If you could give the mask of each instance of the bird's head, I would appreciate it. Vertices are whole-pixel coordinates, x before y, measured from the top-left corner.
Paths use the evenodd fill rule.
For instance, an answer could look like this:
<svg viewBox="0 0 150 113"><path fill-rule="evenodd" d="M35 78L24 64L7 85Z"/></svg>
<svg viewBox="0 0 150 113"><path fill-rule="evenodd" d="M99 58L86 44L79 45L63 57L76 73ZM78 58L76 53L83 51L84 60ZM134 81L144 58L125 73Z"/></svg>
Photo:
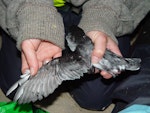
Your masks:
<svg viewBox="0 0 150 113"><path fill-rule="evenodd" d="M85 34L83 30L77 26L71 26L69 29L69 33L67 34L66 39L68 46L69 47L71 51L75 51L77 47L81 46L80 45L84 46L85 45L90 41L91 41Z"/></svg>

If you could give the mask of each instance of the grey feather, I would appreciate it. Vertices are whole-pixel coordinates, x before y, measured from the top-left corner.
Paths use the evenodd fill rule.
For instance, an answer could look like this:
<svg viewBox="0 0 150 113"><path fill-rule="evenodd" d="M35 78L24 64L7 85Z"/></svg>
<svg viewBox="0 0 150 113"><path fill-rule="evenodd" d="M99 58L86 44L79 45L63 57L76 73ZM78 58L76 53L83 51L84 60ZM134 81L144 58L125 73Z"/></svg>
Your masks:
<svg viewBox="0 0 150 113"><path fill-rule="evenodd" d="M34 102L38 100L41 100L49 95L54 92L54 91L63 81L70 80L80 79L84 74L85 73L93 73L94 71L94 67L98 68L100 70L104 70L113 75L115 77L117 73L125 70L129 70L134 71L139 69L141 60L137 58L136 59L132 58L124 58L119 56L108 50L106 50L106 51L103 58L96 64L91 64L91 55L93 48L94 47L92 42L89 37L87 37L83 31L83 30L76 26L74 26L70 28L70 33L66 36L66 40L68 45L64 51L62 57L61 57L54 59L40 68L38 72L35 76L31 76L24 82L20 84L17 82L19 86L15 95L14 100L14 101L18 101L18 103L25 103ZM11 89L8 94L12 93L12 89L10 88ZM24 79L24 76L23 78L20 79Z"/></svg>

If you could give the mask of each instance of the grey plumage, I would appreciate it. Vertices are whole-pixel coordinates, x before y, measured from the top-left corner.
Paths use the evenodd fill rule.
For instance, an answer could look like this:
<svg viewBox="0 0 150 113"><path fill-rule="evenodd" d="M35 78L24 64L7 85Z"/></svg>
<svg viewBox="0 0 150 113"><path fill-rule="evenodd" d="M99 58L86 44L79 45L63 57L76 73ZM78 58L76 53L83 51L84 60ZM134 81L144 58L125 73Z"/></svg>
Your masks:
<svg viewBox="0 0 150 113"><path fill-rule="evenodd" d="M30 76L30 72L29 71L22 75L20 80L15 83L8 91L7 94L8 96L14 89L18 88L14 98L14 101L18 101L18 103L25 103L34 102L42 99L54 92L54 91L63 81L70 80L80 79L84 74L85 73L93 73L94 71L94 67L98 68L100 70L104 70L111 74L113 75L111 76L116 76L117 73L126 70L137 70L140 68L140 64L141 60L137 58L124 58L119 56L108 50L106 50L106 51L103 58L96 64L91 64L91 53L94 47L92 41L87 37L83 31L83 30L76 26L70 27L70 31L66 37L66 40L68 45L64 51L62 57L57 58L44 65L43 67L39 69L38 73L34 76Z"/></svg>

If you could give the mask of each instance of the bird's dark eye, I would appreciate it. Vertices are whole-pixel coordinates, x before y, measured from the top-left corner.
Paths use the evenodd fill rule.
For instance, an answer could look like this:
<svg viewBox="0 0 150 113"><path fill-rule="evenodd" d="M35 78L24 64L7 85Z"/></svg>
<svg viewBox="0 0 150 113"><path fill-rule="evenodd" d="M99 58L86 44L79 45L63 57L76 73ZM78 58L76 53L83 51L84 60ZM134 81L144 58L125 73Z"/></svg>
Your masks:
<svg viewBox="0 0 150 113"><path fill-rule="evenodd" d="M84 34L83 39L86 39L86 36Z"/></svg>

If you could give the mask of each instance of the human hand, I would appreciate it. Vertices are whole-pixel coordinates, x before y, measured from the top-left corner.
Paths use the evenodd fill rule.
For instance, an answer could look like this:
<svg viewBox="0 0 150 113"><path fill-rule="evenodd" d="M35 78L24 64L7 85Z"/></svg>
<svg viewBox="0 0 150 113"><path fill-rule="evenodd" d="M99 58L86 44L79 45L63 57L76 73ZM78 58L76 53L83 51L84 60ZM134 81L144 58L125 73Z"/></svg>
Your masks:
<svg viewBox="0 0 150 113"><path fill-rule="evenodd" d="M97 63L103 56L105 52L106 48L119 55L122 56L120 51L116 42L112 40L109 36L102 32L98 31L91 31L87 33L87 37L88 35L94 44L94 48L92 54L92 63ZM100 73L104 78L108 79L112 77L113 76L105 71L101 71Z"/></svg>
<svg viewBox="0 0 150 113"><path fill-rule="evenodd" d="M40 67L44 64L53 59L53 58L60 57L62 54L62 49L59 47L47 41L43 41L39 39L30 39L23 41L21 46L22 52L21 51L22 59L22 73L23 73L27 70L29 69L31 73L31 75L35 75Z"/></svg>

